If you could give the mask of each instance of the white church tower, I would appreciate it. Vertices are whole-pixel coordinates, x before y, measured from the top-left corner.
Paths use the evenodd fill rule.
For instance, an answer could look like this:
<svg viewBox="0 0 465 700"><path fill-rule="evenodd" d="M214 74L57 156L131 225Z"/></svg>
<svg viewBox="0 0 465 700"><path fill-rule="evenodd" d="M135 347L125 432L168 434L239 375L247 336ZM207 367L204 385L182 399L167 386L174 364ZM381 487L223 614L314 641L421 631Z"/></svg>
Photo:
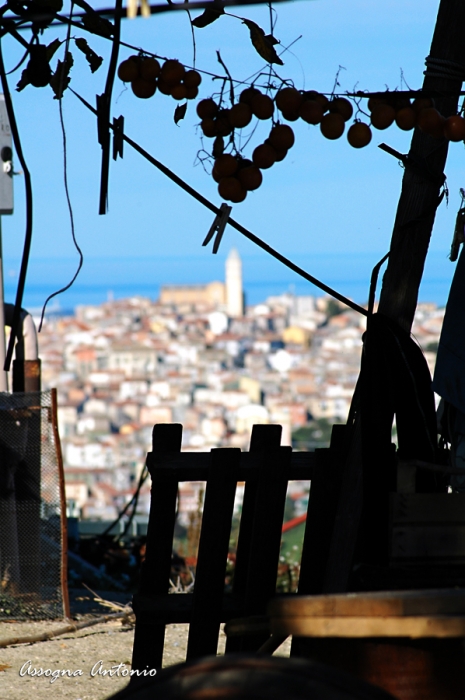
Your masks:
<svg viewBox="0 0 465 700"><path fill-rule="evenodd" d="M244 312L243 299L242 274L242 264L238 251L232 248L227 258L225 267L226 279L226 303L228 316L233 317L238 317L243 316Z"/></svg>

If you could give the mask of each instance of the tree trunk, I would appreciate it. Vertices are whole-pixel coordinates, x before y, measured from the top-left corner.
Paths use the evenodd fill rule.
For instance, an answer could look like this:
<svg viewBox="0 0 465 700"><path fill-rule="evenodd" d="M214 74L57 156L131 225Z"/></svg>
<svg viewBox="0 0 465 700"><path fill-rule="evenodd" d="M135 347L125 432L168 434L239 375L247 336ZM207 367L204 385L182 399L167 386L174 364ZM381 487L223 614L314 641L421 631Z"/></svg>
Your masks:
<svg viewBox="0 0 465 700"><path fill-rule="evenodd" d="M448 149L448 142L444 139L436 139L416 129L412 139L409 156L416 165L415 169L406 166L391 242L390 256L381 291L379 311L399 323L408 333L411 329L417 302L419 289L434 221ZM465 2L461 0L441 0L429 56L440 63L431 63L426 73L423 85L424 90L440 93L435 99L436 108L446 117L456 113L462 82L465 77ZM456 68L448 62L459 64ZM463 66L460 76L459 66Z"/></svg>

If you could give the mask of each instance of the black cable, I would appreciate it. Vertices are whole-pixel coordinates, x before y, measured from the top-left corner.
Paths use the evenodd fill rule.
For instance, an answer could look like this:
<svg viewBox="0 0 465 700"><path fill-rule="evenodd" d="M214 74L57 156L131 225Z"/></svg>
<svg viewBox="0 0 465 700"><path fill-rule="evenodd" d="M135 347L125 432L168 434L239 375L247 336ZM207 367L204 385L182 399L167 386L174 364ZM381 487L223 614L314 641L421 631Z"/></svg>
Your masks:
<svg viewBox="0 0 465 700"><path fill-rule="evenodd" d="M368 316L368 311L311 275L285 257L233 219L229 218L227 223L266 252L305 279L323 291L364 316ZM134 141L124 134L122 134L122 138L153 165L169 178L212 212L219 215L222 211L179 177L159 161L152 156ZM87 101L71 88L69 88L74 95L91 111L97 115L97 110L90 105ZM110 123L110 129L115 128Z"/></svg>
<svg viewBox="0 0 465 700"><path fill-rule="evenodd" d="M30 174L23 153L14 111L4 65L1 41L0 36L0 77L9 121L14 145L24 174L25 182L26 204L26 230L20 271L10 336L4 366L4 370L9 372L14 349L15 341L18 336L19 327L21 322L21 312L29 258L32 238L33 212L33 207L32 184Z"/></svg>
<svg viewBox="0 0 465 700"><path fill-rule="evenodd" d="M104 94L97 98L99 110L98 118L99 122L98 127L99 138L102 148L101 178L100 187L99 214L104 215L107 211L109 168L110 162L110 133L109 128L110 118L111 98L116 72L120 43L121 21L122 0L115 0L115 20L113 32L113 38L111 55Z"/></svg>
<svg viewBox="0 0 465 700"><path fill-rule="evenodd" d="M47 305L51 299L69 289L74 283L78 276L83 264L83 254L76 238L75 231L74 216L69 192L68 179L67 154L67 139L64 121L62 101L63 97L63 85L65 77L64 68L61 73L60 85L58 87L58 97L60 124L62 133L63 155L63 173L65 194L69 213L71 231L72 239L80 257L77 269L74 275L68 284L48 296L43 305L38 331L41 331ZM69 25L66 40L63 67L66 63L69 49L71 27Z"/></svg>

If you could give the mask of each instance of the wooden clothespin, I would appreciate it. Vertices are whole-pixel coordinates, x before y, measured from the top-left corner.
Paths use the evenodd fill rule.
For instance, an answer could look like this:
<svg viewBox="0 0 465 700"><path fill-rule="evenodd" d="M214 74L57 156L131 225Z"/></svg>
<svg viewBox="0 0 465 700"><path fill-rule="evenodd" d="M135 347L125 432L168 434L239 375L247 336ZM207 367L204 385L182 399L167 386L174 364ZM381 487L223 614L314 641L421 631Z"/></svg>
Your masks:
<svg viewBox="0 0 465 700"><path fill-rule="evenodd" d="M137 16L139 5L139 0L128 0L127 5L127 16L129 19L133 19ZM150 6L147 0L140 0L141 15L146 18L150 17L151 13Z"/></svg>
<svg viewBox="0 0 465 700"><path fill-rule="evenodd" d="M116 161L118 157L123 158L123 147L124 141L123 137L124 133L124 116L120 115L119 117L113 119L113 159Z"/></svg>
<svg viewBox="0 0 465 700"><path fill-rule="evenodd" d="M449 259L453 262L457 260L459 251L460 245L465 242L465 209L464 205L465 199L465 190L461 188L460 191L462 199L460 208L457 213L455 226Z"/></svg>
<svg viewBox="0 0 465 700"><path fill-rule="evenodd" d="M228 221L232 208L224 203L222 203L219 211L202 245L206 246L216 234L216 237L213 246L212 253L216 254L218 251L226 225Z"/></svg>

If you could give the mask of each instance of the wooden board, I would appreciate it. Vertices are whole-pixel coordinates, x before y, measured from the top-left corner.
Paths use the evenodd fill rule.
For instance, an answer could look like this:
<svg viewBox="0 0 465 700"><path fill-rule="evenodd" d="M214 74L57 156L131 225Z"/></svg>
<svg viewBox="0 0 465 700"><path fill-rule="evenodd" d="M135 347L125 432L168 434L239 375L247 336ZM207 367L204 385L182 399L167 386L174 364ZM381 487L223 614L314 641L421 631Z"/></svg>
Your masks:
<svg viewBox="0 0 465 700"><path fill-rule="evenodd" d="M465 615L465 589L446 589L442 590L386 591L379 592L339 594L335 595L277 597L271 601L268 608L268 613L272 618L283 617L384 617L391 617L437 615Z"/></svg>
<svg viewBox="0 0 465 700"><path fill-rule="evenodd" d="M305 617L271 617L270 622L271 634L283 636L290 634L299 637L381 638L388 637L397 638L401 637L414 638L444 638L465 637L465 616L425 616L403 617L320 617L313 616Z"/></svg>

